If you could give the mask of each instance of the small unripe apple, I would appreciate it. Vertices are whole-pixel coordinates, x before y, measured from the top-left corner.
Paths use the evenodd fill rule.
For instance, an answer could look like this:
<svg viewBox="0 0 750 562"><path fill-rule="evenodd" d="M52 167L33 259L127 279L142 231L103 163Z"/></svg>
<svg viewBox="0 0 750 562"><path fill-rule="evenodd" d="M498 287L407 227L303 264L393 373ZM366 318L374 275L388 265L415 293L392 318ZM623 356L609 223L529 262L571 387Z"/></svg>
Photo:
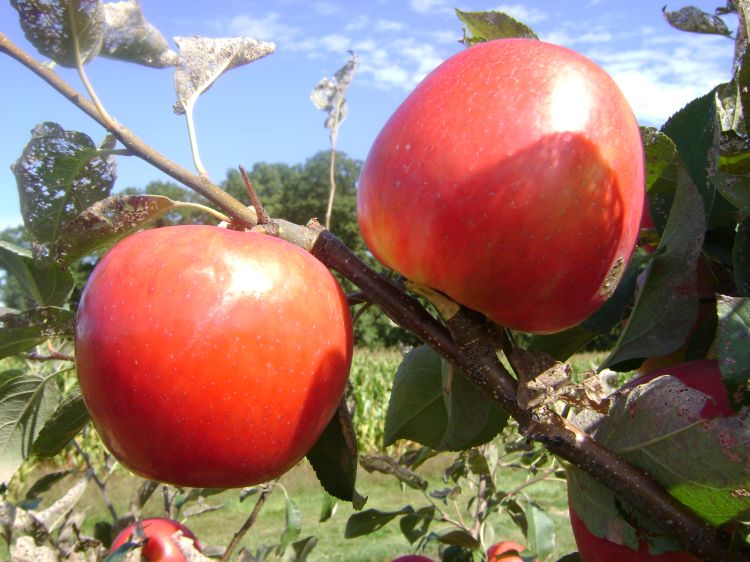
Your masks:
<svg viewBox="0 0 750 562"><path fill-rule="evenodd" d="M121 531L114 540L110 548L110 554L128 542L136 542L141 538L137 527L139 523L145 539L142 548L141 555L144 562L185 562L186 558L172 538L178 530L184 536L193 541L193 545L196 550L201 551L201 546L194 534L185 526L174 520L163 518L147 518L137 523L133 523Z"/></svg>

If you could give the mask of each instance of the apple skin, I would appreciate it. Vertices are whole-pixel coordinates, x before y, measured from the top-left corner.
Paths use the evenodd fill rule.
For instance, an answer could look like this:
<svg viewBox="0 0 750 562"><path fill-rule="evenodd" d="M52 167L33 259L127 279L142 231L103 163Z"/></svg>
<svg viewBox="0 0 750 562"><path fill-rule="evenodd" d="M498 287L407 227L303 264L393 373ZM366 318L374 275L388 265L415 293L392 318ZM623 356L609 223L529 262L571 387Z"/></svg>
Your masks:
<svg viewBox="0 0 750 562"><path fill-rule="evenodd" d="M623 389L631 388L648 382L662 375L672 375L689 387L706 394L709 398L704 405L700 414L702 418L709 419L736 415L730 405L727 393L723 383L717 361L709 359L701 359L672 365L632 379L624 385ZM571 508L569 512L574 536L582 562L636 562L643 561L666 562L701 562L698 558L685 551L666 552L656 555L649 554L646 540L640 540L638 551L597 536L590 532L577 514Z"/></svg>
<svg viewBox="0 0 750 562"><path fill-rule="evenodd" d="M147 478L187 487L241 487L271 480L294 466L315 443L340 403L349 373L353 341L351 319L344 293L325 266L305 251L285 241L265 235L204 226L175 226L142 231L116 244L97 265L84 290L78 312L76 330L76 362L80 387L93 421L106 446L128 469Z"/></svg>
<svg viewBox="0 0 750 562"><path fill-rule="evenodd" d="M510 555L502 556L506 553L510 551L522 552L525 548L524 546L512 541L501 541L491 546L487 552L487 562L524 562L520 556ZM537 559L536 562L540 562Z"/></svg>
<svg viewBox="0 0 750 562"><path fill-rule="evenodd" d="M684 551L665 552L657 555L649 554L647 542L643 540L640 541L638 551L632 549L627 546L618 544L592 534L575 512L571 508L570 513L571 524L579 555L582 562L644 562L648 561L655 562L700 562L699 559Z"/></svg>
<svg viewBox="0 0 750 562"><path fill-rule="evenodd" d="M175 542L171 538L177 531L181 531L184 536L192 540L197 551L201 551L201 546L194 534L186 527L180 523L170 519L160 518L147 518L140 522L144 534L146 538L141 553L142 559L146 562L185 562L186 558ZM121 531L114 540L110 548L110 554L132 539L136 533L136 522Z"/></svg>
<svg viewBox="0 0 750 562"><path fill-rule="evenodd" d="M392 560L391 562L434 562L433 559L420 555L411 554L409 555L404 555Z"/></svg>
<svg viewBox="0 0 750 562"><path fill-rule="evenodd" d="M645 199L644 156L639 129L631 108L612 79L589 59L565 48L529 39L502 39L471 46L444 62L423 80L385 124L371 148L363 168L358 189L358 220L365 242L378 260L415 282L437 289L464 305L481 312L500 325L527 332L553 333L575 325L595 311L612 293L635 248Z"/></svg>

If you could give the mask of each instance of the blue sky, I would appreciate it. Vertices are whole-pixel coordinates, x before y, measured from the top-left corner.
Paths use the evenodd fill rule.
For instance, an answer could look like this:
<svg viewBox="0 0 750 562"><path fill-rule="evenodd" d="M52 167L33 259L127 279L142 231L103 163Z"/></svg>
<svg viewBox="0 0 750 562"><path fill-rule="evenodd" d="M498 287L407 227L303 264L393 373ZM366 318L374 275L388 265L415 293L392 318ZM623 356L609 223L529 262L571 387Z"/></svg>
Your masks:
<svg viewBox="0 0 750 562"><path fill-rule="evenodd" d="M312 0L187 2L172 0L141 0L145 17L171 41L174 36L200 35L214 37L245 35L276 42L275 54L224 74L197 104L196 124L203 162L213 180L220 183L228 169L263 161L297 163L328 147L328 132L323 127L324 115L311 104L309 94L320 78L332 75L348 58L347 49L356 51L360 63L348 94L349 116L340 129L338 148L353 157L364 159L373 140L391 113L425 74L460 49L461 24L452 10L504 10L530 25L544 40L570 47L592 58L610 73L628 98L641 124L658 126L687 102L729 78L733 49L731 39L678 32L667 25L660 11L666 0L530 0L526 1L370 0ZM98 58L86 67L88 74L109 113L163 153L190 168L192 164L184 119L171 113L175 97L171 69L159 70ZM41 121L55 121L68 129L85 132L98 142L105 132L22 66L0 54L2 130L0 137L0 228L20 223L16 183L9 169L29 139L31 129ZM146 164L131 157L119 159L116 190L166 178ZM41 59L23 36L9 1L0 3L0 31ZM77 88L83 90L75 72L60 67L59 73ZM715 0L689 2L710 12L726 2ZM668 9L679 9L683 4L668 2ZM735 17L727 17L726 22L735 29Z"/></svg>

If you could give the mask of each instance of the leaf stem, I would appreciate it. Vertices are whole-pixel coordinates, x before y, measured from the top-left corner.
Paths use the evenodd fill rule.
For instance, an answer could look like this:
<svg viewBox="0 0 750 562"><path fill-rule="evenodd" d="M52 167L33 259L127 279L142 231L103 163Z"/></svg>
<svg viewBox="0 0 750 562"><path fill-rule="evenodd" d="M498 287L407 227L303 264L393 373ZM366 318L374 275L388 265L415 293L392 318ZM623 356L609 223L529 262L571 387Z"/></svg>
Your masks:
<svg viewBox="0 0 750 562"><path fill-rule="evenodd" d="M69 22L75 57L76 68L79 76L92 101L103 121L106 122L106 128L111 130L117 127L116 123L106 110L100 100L84 69L84 64L81 57L80 46L76 22L76 7L78 4L74 2L69 2L67 8Z"/></svg>
<svg viewBox="0 0 750 562"><path fill-rule="evenodd" d="M217 210L202 204L192 202L174 201L175 207L191 208L202 211L209 214L218 220L224 222L229 223L231 222L231 218Z"/></svg>
<svg viewBox="0 0 750 562"><path fill-rule="evenodd" d="M201 160L199 150L192 108L186 108L185 113L187 127L192 156L195 167L200 176L207 178L209 177L207 172Z"/></svg>

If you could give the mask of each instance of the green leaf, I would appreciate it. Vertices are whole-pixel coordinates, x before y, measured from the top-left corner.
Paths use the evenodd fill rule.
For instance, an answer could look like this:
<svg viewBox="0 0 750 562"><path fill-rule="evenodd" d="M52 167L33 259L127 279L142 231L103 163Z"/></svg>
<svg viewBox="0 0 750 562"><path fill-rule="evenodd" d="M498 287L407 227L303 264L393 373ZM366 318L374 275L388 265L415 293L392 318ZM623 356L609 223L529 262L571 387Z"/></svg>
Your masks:
<svg viewBox="0 0 750 562"><path fill-rule="evenodd" d="M345 530L345 538L355 538L361 536L367 535L381 528L397 517L404 515L409 515L414 513L414 509L410 506L406 506L401 509L396 511L383 511L374 509L370 509L355 513L349 517Z"/></svg>
<svg viewBox="0 0 750 562"><path fill-rule="evenodd" d="M677 499L710 524L721 525L750 510L750 477L746 470L750 457L747 444L750 439L750 431L743 416L718 417L708 421L701 420L701 412L708 399L706 395L685 385L675 377L662 376L635 387L625 395L618 395L612 405L609 415L594 425L593 436L600 442L627 460L644 470ZM582 512L577 505L574 510L581 516L592 531L589 520L599 517ZM604 494L598 496L598 501L614 509L614 499ZM591 431L592 427L584 423L584 429Z"/></svg>
<svg viewBox="0 0 750 562"><path fill-rule="evenodd" d="M74 279L71 272L55 264L43 269L37 265L29 251L8 242L0 241L0 267L4 267L8 274L16 278L23 292L40 306L60 306L65 304L75 285Z"/></svg>
<svg viewBox="0 0 750 562"><path fill-rule="evenodd" d="M733 267L737 294L741 296L750 297L750 216L738 225L733 247Z"/></svg>
<svg viewBox="0 0 750 562"><path fill-rule="evenodd" d="M342 402L331 420L312 449L307 453L307 457L325 491L333 497L353 503L355 509L361 509L366 501L356 490L357 463L358 457L357 445L351 417L345 403Z"/></svg>
<svg viewBox="0 0 750 562"><path fill-rule="evenodd" d="M295 502L287 496L285 498L285 527L280 539L279 552L284 552L290 544L296 540L301 531L301 513Z"/></svg>
<svg viewBox="0 0 750 562"><path fill-rule="evenodd" d="M427 346L413 348L404 358L395 375L386 416L384 439L384 446L393 445L400 437L430 446L439 444L445 431L447 420L442 395L442 362L440 356Z"/></svg>
<svg viewBox="0 0 750 562"><path fill-rule="evenodd" d="M664 17L670 25L679 30L696 33L720 35L730 37L732 33L721 18L716 15L710 14L692 6L688 6L672 12L666 10L664 5L663 10Z"/></svg>
<svg viewBox="0 0 750 562"><path fill-rule="evenodd" d="M29 349L53 337L73 337L75 316L71 311L53 307L44 307L29 310L15 314L7 314L0 316L0 358L4 358Z"/></svg>
<svg viewBox="0 0 750 562"><path fill-rule="evenodd" d="M42 55L48 57L64 67L76 67L76 56L75 42L77 38L79 53L84 64L98 55L104 36L104 13L102 2L98 0L60 0L53 2L42 0L11 0L11 5L18 11L21 26L26 37Z"/></svg>
<svg viewBox="0 0 750 562"><path fill-rule="evenodd" d="M285 552L282 558L282 562L304 562L318 543L318 538L314 536L310 536L295 542Z"/></svg>
<svg viewBox="0 0 750 562"><path fill-rule="evenodd" d="M70 441L79 433L90 420L89 414L80 391L77 389L67 396L63 400L41 429L33 444L32 452L41 457L53 457L65 448Z"/></svg>
<svg viewBox="0 0 750 562"><path fill-rule="evenodd" d="M41 494L47 491L58 482L71 473L71 470L60 470L45 474L45 475L35 481L25 494L26 501L30 501L36 499Z"/></svg>
<svg viewBox="0 0 750 562"><path fill-rule="evenodd" d="M150 222L163 215L179 204L166 197L157 195L115 195L96 202L77 216L63 225L60 231L54 258L61 264L68 265L95 250L124 238L142 228Z"/></svg>
<svg viewBox="0 0 750 562"><path fill-rule="evenodd" d="M451 545L473 550L477 550L481 549L481 543L475 538L465 529L451 528L430 533L430 538L444 544Z"/></svg>
<svg viewBox="0 0 750 562"><path fill-rule="evenodd" d="M147 22L141 10L140 3L134 0L110 2L104 4L105 26L105 36L101 54L103 56L153 67L162 68L175 65L177 61L177 53L170 49L166 39L154 26Z"/></svg>
<svg viewBox="0 0 750 562"><path fill-rule="evenodd" d="M526 521L528 526L527 535L531 549L537 554L538 558L543 560L548 558L551 554L555 544L555 525L551 518L539 505L531 501L526 504L524 511Z"/></svg>
<svg viewBox="0 0 750 562"><path fill-rule="evenodd" d="M326 492L323 490L322 497L320 514L317 522L321 523L325 522L331 519L336 510L338 504L337 499Z"/></svg>
<svg viewBox="0 0 750 562"><path fill-rule="evenodd" d="M463 44L468 46L479 43L496 39L509 38L520 38L539 39L531 28L504 13L496 11L471 12L455 9L456 15L465 25Z"/></svg>
<svg viewBox="0 0 750 562"><path fill-rule="evenodd" d="M646 185L648 201L648 211L652 219L656 231L661 235L665 229L679 181L682 165L676 146L669 136L650 127L641 127L641 133L645 151L646 171Z"/></svg>
<svg viewBox="0 0 750 562"><path fill-rule="evenodd" d="M19 370L0 371L0 483L7 483L21 464L31 454L32 446L41 427L53 414L59 402L59 393L53 377L47 377L33 373L25 373Z"/></svg>
<svg viewBox="0 0 750 562"><path fill-rule="evenodd" d="M448 362L442 361L442 381L444 403L447 414L446 431L436 449L441 450L461 450L481 445L490 441L505 427L509 415L493 401L489 400L483 392L470 382Z"/></svg>
<svg viewBox="0 0 750 562"><path fill-rule="evenodd" d="M719 198L716 190L709 180L708 171L713 165L715 158L715 142L719 127L715 102L716 92L712 91L707 94L692 101L668 120L661 130L673 140L678 152L703 200L706 223L709 227L713 227L715 221L721 213L721 208L715 209Z"/></svg>
<svg viewBox="0 0 750 562"><path fill-rule="evenodd" d="M436 510L435 506L426 506L418 510L412 514L408 514L403 516L400 521L400 527L403 534L408 541L412 544L428 533L431 524L434 519Z"/></svg>
<svg viewBox="0 0 750 562"><path fill-rule="evenodd" d="M420 346L409 352L396 373L386 416L384 444L389 445L400 439L408 439L435 449L444 450L459 450L484 443L492 439L504 426L507 421L507 414L462 376L445 366L440 356L428 346Z"/></svg>
<svg viewBox="0 0 750 562"><path fill-rule="evenodd" d="M46 122L34 128L30 142L26 146L21 157L14 164L12 169L17 181L23 219L30 236L38 244L42 245L35 257L45 259L50 250L44 246L56 241L60 234L64 223L74 218L96 202L108 196L115 180L115 159L100 157L92 140L86 134L65 130L56 123Z"/></svg>
<svg viewBox="0 0 750 562"><path fill-rule="evenodd" d="M602 365L612 367L632 359L663 355L674 351L684 343L697 318L699 303L696 284L697 264L703 244L705 225L701 200L690 179L683 172L663 236L648 268L647 276L625 328L615 348Z"/></svg>
<svg viewBox="0 0 750 562"><path fill-rule="evenodd" d="M750 320L750 298L731 297L719 295L717 301L718 325L716 341L716 346L719 365L723 380L727 390L730 402L734 409L738 410L744 405L750 405L750 389L747 384L750 379Z"/></svg>
<svg viewBox="0 0 750 562"><path fill-rule="evenodd" d="M734 207L739 210L742 216L750 216L750 179L746 176L735 175L717 171L710 178L723 198L725 200Z"/></svg>

